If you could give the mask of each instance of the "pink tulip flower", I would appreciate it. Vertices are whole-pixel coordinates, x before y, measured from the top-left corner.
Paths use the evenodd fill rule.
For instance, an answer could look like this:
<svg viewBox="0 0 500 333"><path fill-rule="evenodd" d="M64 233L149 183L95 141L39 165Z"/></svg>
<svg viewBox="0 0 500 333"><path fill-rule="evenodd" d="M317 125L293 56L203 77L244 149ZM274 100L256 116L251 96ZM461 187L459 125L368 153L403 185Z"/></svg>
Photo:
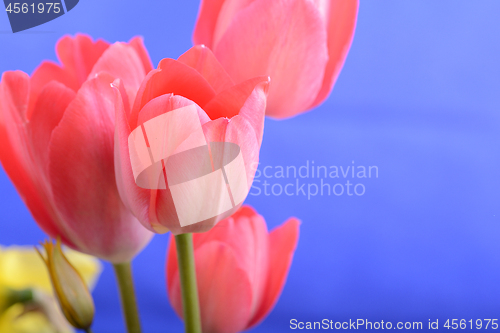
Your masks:
<svg viewBox="0 0 500 333"><path fill-rule="evenodd" d="M163 59L156 70L150 71L139 90L133 107L120 97L124 95L121 82L115 82L116 102L115 165L118 188L123 201L145 227L157 233L171 231L174 235L193 232L205 232L238 209L248 193L254 177L262 139L269 77L256 77L235 85L208 48L197 45L177 59ZM227 165L224 175L216 158L216 147L223 161L234 152L237 165L232 170ZM142 172L151 168L146 180L141 180ZM207 155L188 155L198 149ZM168 164L175 164L170 173ZM185 147L198 147L188 151Z"/></svg>
<svg viewBox="0 0 500 333"><path fill-rule="evenodd" d="M315 107L326 99L331 91L343 65L352 41L355 28L359 1L357 0L202 0L193 38L195 44L203 44L212 49L217 58L237 84L254 76L263 75L270 76L272 81L269 92L267 115L276 118L290 117Z"/></svg>
<svg viewBox="0 0 500 333"><path fill-rule="evenodd" d="M11 71L3 73L0 85L0 161L37 223L49 236L61 239L63 243L79 251L116 263L130 261L149 241L153 234L143 228L123 204L119 197L114 174L114 139L115 95L111 83L118 78L122 79L126 94L125 99L133 100L141 82L152 67L147 53L140 38L134 38L128 43L117 43L110 45L102 40L94 41L83 34L75 37L63 37L57 44L56 49L61 65L45 60L30 76L20 71Z"/></svg>
<svg viewBox="0 0 500 333"><path fill-rule="evenodd" d="M221 222L207 233L194 235L193 239L202 327L204 333L236 333L252 327L261 322L274 306L284 286L298 240L299 228L299 220L292 218L269 233L264 218L248 206L244 206L232 216ZM182 317L182 303L175 240L172 236L167 256L166 274L169 299L177 314Z"/></svg>

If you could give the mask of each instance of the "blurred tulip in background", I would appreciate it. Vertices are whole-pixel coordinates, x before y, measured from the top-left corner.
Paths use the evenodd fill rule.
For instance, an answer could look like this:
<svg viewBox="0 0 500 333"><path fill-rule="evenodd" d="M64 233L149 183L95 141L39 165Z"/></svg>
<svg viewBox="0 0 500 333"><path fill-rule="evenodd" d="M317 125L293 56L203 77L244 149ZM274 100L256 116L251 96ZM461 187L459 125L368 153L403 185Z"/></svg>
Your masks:
<svg viewBox="0 0 500 333"><path fill-rule="evenodd" d="M261 75L271 76L271 81L266 115L276 118L290 117L315 107L325 100L329 95L344 63L352 41L356 24L359 0L202 0L193 36L194 44L203 44L212 49L215 55L236 83Z"/></svg>

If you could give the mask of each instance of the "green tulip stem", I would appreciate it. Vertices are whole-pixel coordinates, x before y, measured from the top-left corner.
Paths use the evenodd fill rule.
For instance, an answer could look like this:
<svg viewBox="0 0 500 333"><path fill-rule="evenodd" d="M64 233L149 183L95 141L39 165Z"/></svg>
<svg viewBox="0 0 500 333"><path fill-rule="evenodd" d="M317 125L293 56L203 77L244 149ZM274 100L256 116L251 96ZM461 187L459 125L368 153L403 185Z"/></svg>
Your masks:
<svg viewBox="0 0 500 333"><path fill-rule="evenodd" d="M137 304L134 287L132 275L131 263L127 262L113 265L120 293L123 314L124 314L127 330L128 333L141 333L141 328Z"/></svg>
<svg viewBox="0 0 500 333"><path fill-rule="evenodd" d="M201 324L196 275L192 233L186 233L175 236L179 269L181 288L183 311L183 316L185 324L185 333L201 333Z"/></svg>
<svg viewBox="0 0 500 333"><path fill-rule="evenodd" d="M92 329L90 328L89 328L84 331L87 333L93 333Z"/></svg>

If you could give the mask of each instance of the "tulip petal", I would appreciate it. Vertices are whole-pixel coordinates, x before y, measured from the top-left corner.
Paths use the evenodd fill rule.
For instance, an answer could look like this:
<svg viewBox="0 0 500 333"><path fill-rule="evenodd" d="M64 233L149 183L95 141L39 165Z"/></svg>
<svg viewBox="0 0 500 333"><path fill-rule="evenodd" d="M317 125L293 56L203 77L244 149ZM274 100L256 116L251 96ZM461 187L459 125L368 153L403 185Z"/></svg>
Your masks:
<svg viewBox="0 0 500 333"><path fill-rule="evenodd" d="M257 136L251 124L244 118L238 115L230 119L222 118L209 122L203 125L205 136L208 142L231 142L237 144L241 150L246 170L248 189L250 189L255 173L257 164L258 166L260 145L256 138Z"/></svg>
<svg viewBox="0 0 500 333"><path fill-rule="evenodd" d="M149 240L151 235L146 229L142 228L123 205L117 190L114 171L114 139L115 94L110 85L115 79L107 74L101 74L85 82L75 98L68 107L62 119L53 132L49 147L49 174L55 203L73 239L82 252L89 253L114 263L129 261Z"/></svg>
<svg viewBox="0 0 500 333"><path fill-rule="evenodd" d="M161 190L151 190L151 200L149 206L149 222L151 225L160 224L168 227L172 234L177 235L183 233L196 233L205 232L211 229L218 222L231 215L239 208L240 204L238 204L230 210L218 215L199 222L181 227L170 189L168 187L168 178L167 180L167 189ZM201 117L204 113L197 105L198 113L205 136L206 142L225 142L225 134L227 130L228 120L223 118L210 122L208 116ZM180 96L172 96L172 104L174 107L192 104L192 102ZM247 123L245 128L252 139L253 130ZM200 197L207 197L208 193L199 193ZM165 110L169 111L173 106L166 106ZM217 202L219 200L210 196L209 198ZM245 150L242 155L245 156ZM224 155L223 151L220 155ZM161 230L157 232L163 233ZM257 140L253 139L254 143Z"/></svg>
<svg viewBox="0 0 500 333"><path fill-rule="evenodd" d="M152 62L146 48L145 49L143 38L141 37L135 37L130 40L128 44L135 49L143 64L144 69L146 74L150 72L153 68Z"/></svg>
<svg viewBox="0 0 500 333"><path fill-rule="evenodd" d="M311 0L313 1L320 12L322 16L325 20L325 22L328 22L328 19L330 11L329 10L332 0Z"/></svg>
<svg viewBox="0 0 500 333"><path fill-rule="evenodd" d="M132 130L136 128L138 115L141 109L152 99L165 94L172 94L182 96L194 102L202 107L210 101L215 95L215 91L203 77L203 76L194 69L178 61L171 59L163 59L160 63L158 69L149 72L139 90L130 116L129 123Z"/></svg>
<svg viewBox="0 0 500 333"><path fill-rule="evenodd" d="M175 234L196 230L199 226L189 226L182 229L179 223L177 215L170 190L143 189L136 185L131 166L128 143L128 138L131 132L127 120L126 112L123 108L123 104L121 100L116 101L117 108L115 138L115 164L117 183L120 194L126 205L143 224L148 229L157 233L164 233L170 230ZM193 102L181 96L176 96L168 94L153 99L144 106L138 117L139 125L155 117L170 111L194 104ZM198 112L200 123L204 123L210 120L201 108L196 105ZM164 224L168 223L168 229ZM118 91L115 92L119 95Z"/></svg>
<svg viewBox="0 0 500 333"><path fill-rule="evenodd" d="M177 60L197 70L210 84L217 94L235 85L233 81L215 57L210 49L203 45L198 45L193 47L179 57Z"/></svg>
<svg viewBox="0 0 500 333"><path fill-rule="evenodd" d="M95 42L88 36L79 34L74 37L66 36L60 39L56 45L56 49L59 58L63 65L61 66L49 61L44 61L33 73L31 77L30 88L30 99L27 119L30 119L32 113L39 94L45 85L51 81L55 80L62 83L76 92L87 77L94 65L102 54L109 46L109 44L101 40Z"/></svg>
<svg viewBox="0 0 500 333"><path fill-rule="evenodd" d="M275 304L284 286L293 257L294 252L297 245L299 233L299 228L300 222L295 218L291 218L281 226L273 230L269 236L270 252L269 273L267 285L264 293L264 297L259 308L251 320L247 328L254 326L260 322L269 312Z"/></svg>
<svg viewBox="0 0 500 333"><path fill-rule="evenodd" d="M234 214L230 217L218 223L210 232L194 234L193 240L195 251L201 246L209 242L218 241L226 243L231 248L239 263L246 271L252 287L252 293L254 296L252 300L252 314L256 311L264 294L268 276L269 262L269 247L267 226L262 216L258 215L256 211L249 206L243 206Z"/></svg>
<svg viewBox="0 0 500 333"><path fill-rule="evenodd" d="M39 95L37 102L34 108L33 114L27 127L33 155L36 165L43 170L42 174L46 174L48 165L48 148L51 135L53 130L59 123L68 105L75 98L75 91L56 81L53 81L46 85Z"/></svg>
<svg viewBox="0 0 500 333"><path fill-rule="evenodd" d="M21 71L8 71L3 73L2 78L3 95L0 101L4 103L4 116L3 121L4 125L15 124L21 127L26 121L26 116L29 94L29 76L25 73ZM7 130L11 129L10 125Z"/></svg>
<svg viewBox="0 0 500 333"><path fill-rule="evenodd" d="M59 59L63 65L64 69L70 73L72 73L79 83L80 85L85 82L89 74L98 60L109 46L109 43L102 40L98 40L94 42L90 36L82 34L78 34L74 37L66 36L59 40L56 46L56 51Z"/></svg>
<svg viewBox="0 0 500 333"><path fill-rule="evenodd" d="M259 159L259 153L263 132L266 101L265 96L266 84L260 84L254 90L241 109L240 114L235 116L230 119L224 118L219 118L204 125L204 131L208 142L231 142L239 145L241 149L247 175L248 188L250 189Z"/></svg>
<svg viewBox="0 0 500 333"><path fill-rule="evenodd" d="M209 48L213 48L213 44L212 42L213 36L221 8L226 0L201 0L200 8L197 20L193 34L193 38L194 44L203 44L209 47Z"/></svg>
<svg viewBox="0 0 500 333"><path fill-rule="evenodd" d="M121 198L124 202L126 207L134 214L145 227L152 231L154 231L149 223L149 213L148 208L150 200L150 190L143 189L136 185L131 165L128 143L128 138L131 132L128 123L126 107L122 99L125 93L120 80L116 80L114 86L116 115L115 126L114 149L114 157L116 183Z"/></svg>
<svg viewBox="0 0 500 333"><path fill-rule="evenodd" d="M213 45L217 45L217 44L228 28L232 22L236 14L237 13L242 10L256 0L226 0L222 6L218 15L217 22L215 28L213 32L213 39L212 41Z"/></svg>
<svg viewBox="0 0 500 333"><path fill-rule="evenodd" d="M173 235L170 235L170 239L167 251L166 272L167 291L169 294L169 298L172 300L173 293L175 288L173 288L174 284L175 276L179 274L178 271L178 266L176 246L175 240ZM179 316L182 311L178 312Z"/></svg>
<svg viewBox="0 0 500 333"><path fill-rule="evenodd" d="M149 101L140 111L138 118L138 122L137 126L141 125L145 122L151 119L174 110L185 107L185 106L194 105L196 108L201 125L211 120L210 119L205 112L197 105L192 101L188 99L181 96L170 94L166 94L155 98ZM170 134L168 133L163 133L167 138ZM180 127L183 124L179 124Z"/></svg>
<svg viewBox="0 0 500 333"><path fill-rule="evenodd" d="M14 184L20 195L40 227L48 234L53 237L60 236L65 243L71 246L74 243L68 239L65 235L61 233L55 223L55 214L47 203L48 198L36 185L37 176L32 175L31 168L31 161L27 145L27 135L25 129L24 113L26 112L28 101L29 79L28 75L19 71L14 72L4 72L0 86L0 143L0 160L5 171Z"/></svg>
<svg viewBox="0 0 500 333"><path fill-rule="evenodd" d="M353 39L356 23L359 4L359 0L331 0L329 8L328 37L328 42L329 60L326 67L325 74L322 87L310 108L315 107L326 99L332 89L334 84L338 77L343 66Z"/></svg>
<svg viewBox="0 0 500 333"><path fill-rule="evenodd" d="M237 13L221 39L213 48L214 53L234 81L238 83L259 75L271 77L272 83L269 89L269 96L267 108L267 115L279 118L291 116L303 111L311 105L317 95L323 81L324 72L328 59L327 38L325 25L320 13L313 2L306 0L284 0L280 1L256 0Z"/></svg>
<svg viewBox="0 0 500 333"><path fill-rule="evenodd" d="M53 62L45 61L38 67L37 67L31 76L30 85L30 91L29 106L27 114L27 120L31 119L32 114L39 95L45 86L51 81L56 81L61 83L75 92L80 88L80 83L74 75Z"/></svg>
<svg viewBox="0 0 500 333"><path fill-rule="evenodd" d="M252 126L255 132L260 147L262 139L265 115L266 103L266 96L269 85L269 77L257 77L252 79L245 81L226 90L220 93L205 106L204 109L211 119L216 119L222 117L231 118L238 114L247 120Z"/></svg>
<svg viewBox="0 0 500 333"><path fill-rule="evenodd" d="M134 48L125 43L118 42L110 46L102 55L94 66L88 77L90 79L101 72L105 72L116 78L121 78L128 96L130 105L134 102L137 90L138 90L146 74L142 60Z"/></svg>
<svg viewBox="0 0 500 333"><path fill-rule="evenodd" d="M203 332L233 333L242 331L245 327L251 314L252 294L252 288L246 272L232 250L227 244L217 241L213 241L203 245L197 249L195 253L197 277L202 326ZM168 284L169 297L172 305L178 314L182 317L182 307L178 269L176 269L174 274L167 274L172 278L172 282Z"/></svg>
<svg viewBox="0 0 500 333"><path fill-rule="evenodd" d="M151 230L160 233L168 232L167 226L173 234L199 231L202 225L206 227L208 221L194 225L181 227L170 190L168 188L163 190L151 189L149 216L147 220L151 226L146 226ZM199 119L201 125L211 120L202 109L191 101L181 96L167 94L153 99L144 106L139 115L138 122L139 125L155 117L186 106L194 104L197 110ZM170 138L171 133L165 133L165 140L171 144L178 147L192 132L191 131L183 132L183 128L189 129L187 125L183 127L183 123L178 125L179 131L175 134L176 138Z"/></svg>

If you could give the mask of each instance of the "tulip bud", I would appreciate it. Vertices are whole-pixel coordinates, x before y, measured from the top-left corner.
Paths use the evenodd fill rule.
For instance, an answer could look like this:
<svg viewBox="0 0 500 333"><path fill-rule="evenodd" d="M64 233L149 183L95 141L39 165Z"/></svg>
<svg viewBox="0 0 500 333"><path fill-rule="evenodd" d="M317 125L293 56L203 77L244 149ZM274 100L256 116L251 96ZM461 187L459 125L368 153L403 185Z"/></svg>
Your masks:
<svg viewBox="0 0 500 333"><path fill-rule="evenodd" d="M46 241L43 245L47 255L46 259L39 251L40 255L45 262L48 269L53 288L61 309L69 323L76 328L81 329L88 329L92 325L95 310L93 300L84 281L79 273L71 264L64 255L61 248L59 239L55 245L50 241Z"/></svg>

